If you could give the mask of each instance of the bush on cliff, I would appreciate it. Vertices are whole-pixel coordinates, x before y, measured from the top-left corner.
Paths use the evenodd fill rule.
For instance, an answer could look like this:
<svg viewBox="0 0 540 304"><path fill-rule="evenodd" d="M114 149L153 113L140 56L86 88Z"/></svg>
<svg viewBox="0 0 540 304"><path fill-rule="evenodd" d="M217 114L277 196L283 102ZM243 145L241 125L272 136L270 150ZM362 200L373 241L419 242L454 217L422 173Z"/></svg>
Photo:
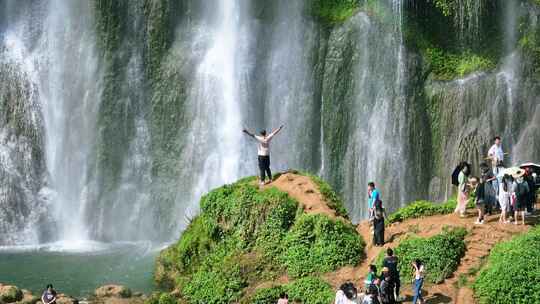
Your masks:
<svg viewBox="0 0 540 304"><path fill-rule="evenodd" d="M504 303L540 303L540 227L536 227L524 235L518 236L507 242L497 244L490 253L487 264L481 271L473 286L480 303L491 303L495 304Z"/></svg>
<svg viewBox="0 0 540 304"><path fill-rule="evenodd" d="M446 228L443 232L430 238L410 237L401 242L394 250L395 254L399 257L399 268L401 272L402 281L413 277L413 270L411 263L416 259L420 259L425 264L426 270L426 281L434 283L440 283L450 276L457 268L462 257L464 256L466 247L464 240L466 234L466 230L462 228ZM378 265L382 268L382 260L385 254L381 252L381 254L378 258Z"/></svg>
<svg viewBox="0 0 540 304"><path fill-rule="evenodd" d="M288 274L292 277L302 278L307 275L317 276L321 273L334 270L341 266L358 264L362 257L364 242L349 222L341 219L334 220L324 215L311 215L305 214L299 204L285 193L275 188L259 190L252 179L244 179L234 184L221 187L210 192L201 199L201 214L194 218L178 242L162 252L158 258L155 276L157 282L162 288L180 290L182 300L192 303L226 303L242 301L245 289L258 283L272 280L281 275Z"/></svg>
<svg viewBox="0 0 540 304"><path fill-rule="evenodd" d="M306 277L297 280L289 284L276 286L275 287L259 289L251 299L249 299L249 303L256 304L275 304L279 298L280 293L285 292L289 295L289 300L297 303L324 304L331 303L334 296L334 291L330 285L319 278L313 277Z"/></svg>

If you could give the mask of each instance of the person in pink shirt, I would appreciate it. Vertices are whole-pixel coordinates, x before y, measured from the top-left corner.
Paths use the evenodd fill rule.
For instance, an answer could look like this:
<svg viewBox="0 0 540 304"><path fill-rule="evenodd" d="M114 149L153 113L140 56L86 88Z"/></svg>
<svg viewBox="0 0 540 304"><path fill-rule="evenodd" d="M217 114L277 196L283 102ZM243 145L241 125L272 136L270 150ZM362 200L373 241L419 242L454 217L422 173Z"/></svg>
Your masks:
<svg viewBox="0 0 540 304"><path fill-rule="evenodd" d="M279 298L277 304L288 304L288 295L285 293L281 293Z"/></svg>

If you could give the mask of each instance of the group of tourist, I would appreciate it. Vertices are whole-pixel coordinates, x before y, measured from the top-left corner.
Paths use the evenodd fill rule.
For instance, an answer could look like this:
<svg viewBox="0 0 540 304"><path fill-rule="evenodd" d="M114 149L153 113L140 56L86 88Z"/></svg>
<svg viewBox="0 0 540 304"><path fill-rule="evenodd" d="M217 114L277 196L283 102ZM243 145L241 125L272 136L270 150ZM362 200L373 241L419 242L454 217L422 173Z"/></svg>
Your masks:
<svg viewBox="0 0 540 304"><path fill-rule="evenodd" d="M377 273L377 267L373 264L369 266L365 281L363 282L364 292L359 294L353 284L349 282L343 284L336 293L335 304L351 304L355 303L368 304L393 304L398 303L401 299L399 295L401 283L400 272L398 268L398 257L394 253L392 249L388 248L382 264L383 268L380 274ZM423 264L420 260L415 260L410 264L414 273L413 296L413 304L424 302L421 291L423 285L425 268Z"/></svg>
<svg viewBox="0 0 540 304"><path fill-rule="evenodd" d="M458 188L457 204L455 212L464 218L467 204L471 196L473 197L478 214L475 224L484 224L486 214L491 214L497 209L501 211L499 218L499 222L505 224L512 222L516 225L520 223L524 225L526 214L534 212L533 211L536 200L536 196L538 176L532 171L530 167L522 168L512 167L514 168L504 168L504 154L501 144L501 137L494 137L494 145L488 150L487 162L480 163L480 177L471 176L471 165L466 162L461 162L456 168L452 176L453 182Z"/></svg>

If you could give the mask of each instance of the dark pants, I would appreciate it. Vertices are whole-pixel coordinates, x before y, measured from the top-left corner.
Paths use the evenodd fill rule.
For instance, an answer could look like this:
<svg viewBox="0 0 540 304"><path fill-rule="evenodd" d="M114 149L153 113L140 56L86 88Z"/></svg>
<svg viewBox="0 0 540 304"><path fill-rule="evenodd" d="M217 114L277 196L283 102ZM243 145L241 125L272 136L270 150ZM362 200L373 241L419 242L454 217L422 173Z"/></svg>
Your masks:
<svg viewBox="0 0 540 304"><path fill-rule="evenodd" d="M384 245L384 219L379 219L375 218L374 221L374 241L373 239L374 244L380 246Z"/></svg>
<svg viewBox="0 0 540 304"><path fill-rule="evenodd" d="M268 156L260 156L259 154L258 158L258 162L260 173L260 181L263 182L265 181L265 173L268 177L270 182L271 180L272 182L272 176L270 168L270 157Z"/></svg>
<svg viewBox="0 0 540 304"><path fill-rule="evenodd" d="M393 280L395 292L396 299L396 301L399 296L400 286L400 278L398 274L397 276L392 278Z"/></svg>

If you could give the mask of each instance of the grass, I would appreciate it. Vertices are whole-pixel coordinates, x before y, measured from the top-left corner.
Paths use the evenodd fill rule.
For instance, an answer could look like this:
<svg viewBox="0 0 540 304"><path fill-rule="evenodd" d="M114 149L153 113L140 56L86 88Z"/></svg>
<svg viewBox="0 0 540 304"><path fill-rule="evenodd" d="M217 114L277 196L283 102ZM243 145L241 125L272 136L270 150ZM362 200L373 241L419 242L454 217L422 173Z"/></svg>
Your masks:
<svg viewBox="0 0 540 304"><path fill-rule="evenodd" d="M399 257L399 262L398 266L402 276L402 281L412 278L413 274L411 263L416 259L422 260L426 268L426 281L433 283L440 283L450 276L456 270L461 258L465 253L465 244L464 239L466 235L466 230L462 228L445 228L442 233L429 238L422 238L414 236L408 238L401 242L394 250L395 254ZM377 263L378 267L382 267L382 261L384 257L384 251L377 257Z"/></svg>
<svg viewBox="0 0 540 304"><path fill-rule="evenodd" d="M466 51L459 53L451 53L438 48L427 48L425 51L425 57L428 62L434 76L437 80L449 80L463 77L474 72L481 71L487 71L496 67L496 63L488 57L473 53L470 51Z"/></svg>
<svg viewBox="0 0 540 304"><path fill-rule="evenodd" d="M317 18L326 23L333 24L340 23L348 19L355 13L358 8L360 4L360 0L309 0L310 7L312 14Z"/></svg>
<svg viewBox="0 0 540 304"><path fill-rule="evenodd" d="M252 183L253 178L245 178L233 184L220 187L202 197L200 215L193 219L179 241L162 252L158 258L155 278L159 286L167 290L180 290L180 301L187 301L191 303L220 303L243 302L247 288L285 274L298 279L288 287L291 295L297 294L305 299L308 288L322 288L319 275L346 265L355 265L362 260L365 243L352 224L340 219L331 219L324 214L312 215L305 214L297 201L273 187L262 190ZM320 299L326 299L324 295L319 294ZM319 303L314 300L308 303ZM162 297L156 297L155 302Z"/></svg>
<svg viewBox="0 0 540 304"><path fill-rule="evenodd" d="M269 288L258 289L254 296L250 299L249 303L256 304L275 304L279 298L280 293L283 292L288 293L290 301L295 303L324 304L332 302L334 295L334 291L328 283L316 277L307 277L296 280L289 284L276 286Z"/></svg>
<svg viewBox="0 0 540 304"><path fill-rule="evenodd" d="M492 250L488 258L487 264L480 272L473 286L475 294L481 304L488 303L496 304L509 303L516 303L520 304L531 303L540 303L540 227L533 228L526 234L515 237L509 241L497 244Z"/></svg>

